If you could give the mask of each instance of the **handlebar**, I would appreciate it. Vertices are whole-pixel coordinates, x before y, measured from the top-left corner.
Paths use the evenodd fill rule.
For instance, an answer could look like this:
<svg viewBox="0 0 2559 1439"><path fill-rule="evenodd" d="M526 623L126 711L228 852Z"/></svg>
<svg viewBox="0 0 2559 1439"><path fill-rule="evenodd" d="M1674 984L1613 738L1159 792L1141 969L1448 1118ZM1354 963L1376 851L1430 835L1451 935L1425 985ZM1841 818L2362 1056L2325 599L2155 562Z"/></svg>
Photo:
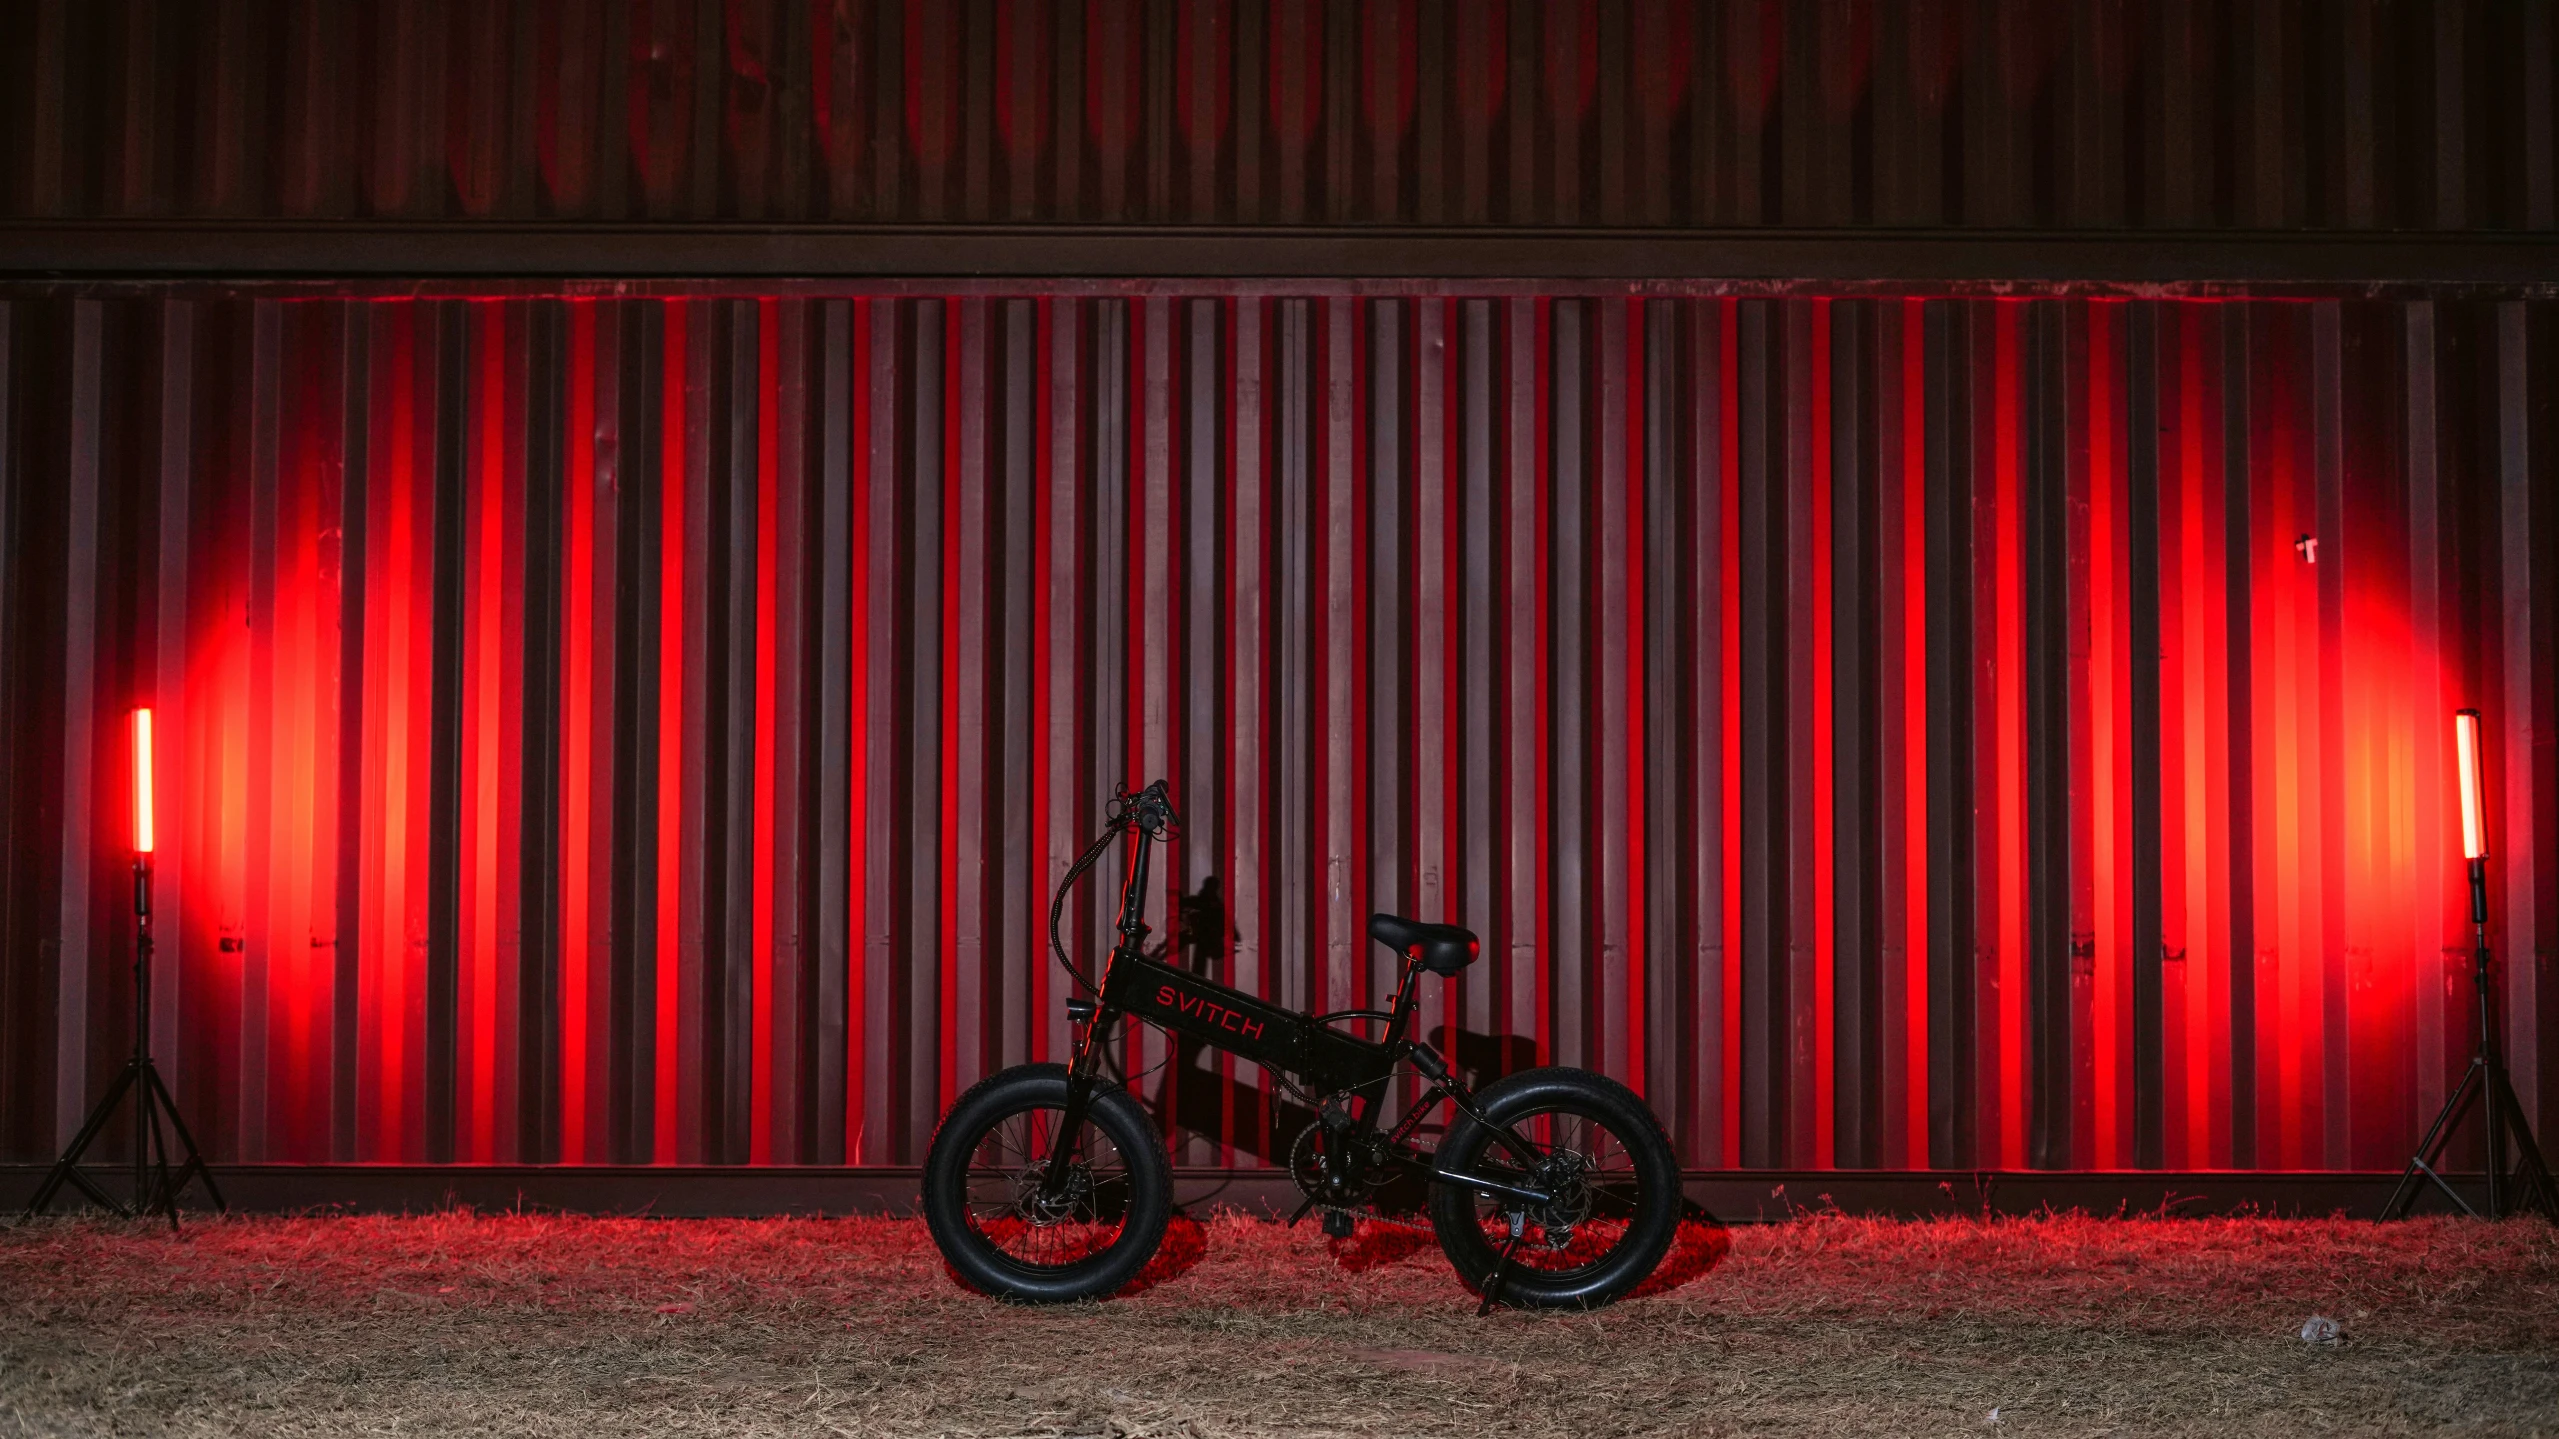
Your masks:
<svg viewBox="0 0 2559 1439"><path fill-rule="evenodd" d="M1160 840L1179 828L1180 819L1170 800L1167 781L1159 778L1132 795L1123 789L1114 795L1108 817L1114 826L1134 829Z"/></svg>
<svg viewBox="0 0 2559 1439"><path fill-rule="evenodd" d="M1071 865L1053 894L1050 912L1050 948L1055 959L1082 990L1098 993L1098 986L1072 963L1062 939L1061 928L1066 901L1070 890L1121 834L1129 831L1158 842L1173 837L1181 821L1170 800L1168 783L1159 778L1132 795L1122 783L1109 802L1103 831ZM1141 845L1134 862L1142 864L1144 851Z"/></svg>

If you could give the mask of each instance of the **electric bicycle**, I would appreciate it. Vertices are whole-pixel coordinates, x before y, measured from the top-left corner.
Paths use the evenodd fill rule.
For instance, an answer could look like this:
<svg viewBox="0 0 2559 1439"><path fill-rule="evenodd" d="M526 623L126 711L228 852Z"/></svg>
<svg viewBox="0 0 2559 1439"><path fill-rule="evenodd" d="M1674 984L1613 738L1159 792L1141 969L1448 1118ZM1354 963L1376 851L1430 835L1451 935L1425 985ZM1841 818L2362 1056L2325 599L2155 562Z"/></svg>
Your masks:
<svg viewBox="0 0 2559 1439"><path fill-rule="evenodd" d="M1412 1175L1427 1184L1429 1224L1457 1275L1491 1307L1584 1308L1610 1303L1643 1283L1670 1248L1683 1208L1676 1159L1658 1119L1624 1084L1584 1069L1551 1065L1505 1076L1475 1092L1414 1026L1421 976L1454 977L1479 958L1479 941L1463 927L1374 914L1367 932L1401 960L1392 1007L1305 1015L1149 956L1144 912L1151 851L1179 826L1162 780L1113 798L1105 828L1062 878L1049 915L1052 952L1084 992L1071 997L1072 1062L1009 1067L976 1084L939 1123L923 1173L923 1208L935 1241L954 1272L973 1289L1011 1301L1041 1303L1098 1299L1127 1286L1158 1248L1173 1207L1170 1163L1161 1134L1124 1076L1108 1070L1111 1041L1122 1020L1139 1020L1262 1065L1307 1098L1318 1116L1295 1137L1288 1169L1304 1199L1290 1223L1321 1207L1328 1233L1350 1234L1352 1218L1389 1180ZM1111 952L1098 983L1075 968L1057 934L1066 899L1078 879L1120 838L1130 840ZM1424 1092L1390 1127L1381 1123L1391 1084L1409 1066ZM1454 1113L1435 1150L1416 1141L1424 1121L1445 1102ZM1351 1024L1383 1025L1375 1039L1348 1031Z"/></svg>

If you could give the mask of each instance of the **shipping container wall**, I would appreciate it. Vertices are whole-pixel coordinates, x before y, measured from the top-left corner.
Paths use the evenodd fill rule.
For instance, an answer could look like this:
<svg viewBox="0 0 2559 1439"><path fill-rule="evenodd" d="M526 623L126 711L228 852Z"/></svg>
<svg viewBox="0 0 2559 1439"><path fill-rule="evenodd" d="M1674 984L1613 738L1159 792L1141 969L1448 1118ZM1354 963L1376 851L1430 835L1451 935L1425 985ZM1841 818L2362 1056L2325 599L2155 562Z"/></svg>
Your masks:
<svg viewBox="0 0 2559 1439"><path fill-rule="evenodd" d="M1362 932L1372 908L1465 922L1484 936L1482 962L1424 995L1429 1032L1478 1075L1549 1061L1595 1066L1640 1088L1696 1167L2394 1168L2466 1059L2472 1023L2450 713L2486 713L2492 920L2526 1106L2559 1120L2559 755L2554 754L2559 305L2451 300L2282 302L1509 293L757 293L706 288L315 297L311 289L16 288L0 299L0 1155L50 1156L113 1076L131 1026L128 708L159 715L158 1048L199 1135L218 1158L275 1161L913 1163L952 1096L998 1066L1062 1054L1066 980L1045 954L1049 895L1119 785L1168 778L1185 819L1150 901L1177 960L1296 1006L1374 1003L1394 965ZM1270 1163L1303 1111L1267 1074L1145 1034L1127 1056L1189 1163ZM1065 914L1079 964L1099 956L1108 875Z"/></svg>
<svg viewBox="0 0 2559 1439"><path fill-rule="evenodd" d="M2192 230L2550 230L2559 225L2559 20L2546 0L1168 0L395 0L351 7L287 0L19 0L0 59L0 215L21 219L830 222L2092 228Z"/></svg>

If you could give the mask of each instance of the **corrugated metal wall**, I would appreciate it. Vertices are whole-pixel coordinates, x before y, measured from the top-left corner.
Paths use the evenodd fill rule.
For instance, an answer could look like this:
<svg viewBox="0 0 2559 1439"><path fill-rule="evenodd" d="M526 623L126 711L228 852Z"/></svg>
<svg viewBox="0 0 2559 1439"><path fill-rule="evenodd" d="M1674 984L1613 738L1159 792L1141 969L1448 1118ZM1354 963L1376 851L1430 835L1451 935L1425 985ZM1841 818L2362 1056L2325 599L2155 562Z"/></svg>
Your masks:
<svg viewBox="0 0 2559 1439"><path fill-rule="evenodd" d="M317 218L1671 226L2549 230L2559 223L2559 24L2546 0L1704 0L633 0L389 0L354 7L284 0L23 0L0 58L0 214L15 217Z"/></svg>
<svg viewBox="0 0 2559 1439"><path fill-rule="evenodd" d="M303 289L17 288L1 294L0 1151L40 1159L68 1135L121 1056L128 1023L123 710L156 701L163 740L161 1053L213 1153L262 1160L912 1161L953 1093L997 1065L1059 1052L1061 986L1039 947L1047 892L1117 780L1169 776L1189 822L1164 883L1223 909L1204 958L1243 987L1323 1007L1359 1003L1388 973L1360 932L1371 906L1463 919L1486 936L1484 962L1430 999L1430 1021L1466 1063L1583 1062L1636 1082L1699 1166L2391 1167L2465 1055L2469 1006L2448 763L2448 712L2473 702L2490 716L2495 912L2519 1082L2543 1116L2559 1114L2559 755L2554 755L2559 307L2545 302L2036 300L1515 293L748 293L709 288L318 297ZM1268 1151L1256 1076L1183 1056L1162 1099L1192 1161L1254 1163Z"/></svg>

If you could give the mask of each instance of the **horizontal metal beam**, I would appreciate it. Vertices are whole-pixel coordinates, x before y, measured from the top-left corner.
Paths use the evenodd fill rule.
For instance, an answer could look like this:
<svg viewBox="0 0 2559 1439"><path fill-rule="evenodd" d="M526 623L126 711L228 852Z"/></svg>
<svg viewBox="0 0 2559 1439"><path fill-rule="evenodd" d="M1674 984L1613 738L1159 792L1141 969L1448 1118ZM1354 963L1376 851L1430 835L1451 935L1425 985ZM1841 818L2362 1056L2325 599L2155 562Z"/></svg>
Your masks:
<svg viewBox="0 0 2559 1439"><path fill-rule="evenodd" d="M0 221L0 275L20 278L425 280L479 278L682 279L700 278L1013 280L1035 278L1489 280L1656 282L1672 287L1812 281L1918 287L2209 292L2228 287L2364 292L2400 286L2481 286L2519 294L2559 294L2559 235L2489 233L1990 231L1860 229L1711 231L1517 227L891 226L445 222L38 221Z"/></svg>
<svg viewBox="0 0 2559 1439"><path fill-rule="evenodd" d="M416 1212L458 1206L492 1210L519 1208L682 1217L915 1212L922 1171L910 1166L819 1167L237 1164L212 1166L225 1197L243 1212L286 1212L332 1206L367 1212ZM1726 1222L1763 1222L1828 1211L1911 1216L2012 1215L2074 1209L2092 1213L2215 1215L2247 1210L2277 1216L2376 1215L2397 1177L2396 1172L1709 1170L1684 1175L1687 1198ZM1284 1216L1296 1207L1297 1193L1281 1169L1176 1168L1174 1193L1178 1204ZM0 1165L0 1212L10 1212L41 1181L46 1165ZM2479 1188L2478 1175L2452 1176L2467 1188Z"/></svg>

